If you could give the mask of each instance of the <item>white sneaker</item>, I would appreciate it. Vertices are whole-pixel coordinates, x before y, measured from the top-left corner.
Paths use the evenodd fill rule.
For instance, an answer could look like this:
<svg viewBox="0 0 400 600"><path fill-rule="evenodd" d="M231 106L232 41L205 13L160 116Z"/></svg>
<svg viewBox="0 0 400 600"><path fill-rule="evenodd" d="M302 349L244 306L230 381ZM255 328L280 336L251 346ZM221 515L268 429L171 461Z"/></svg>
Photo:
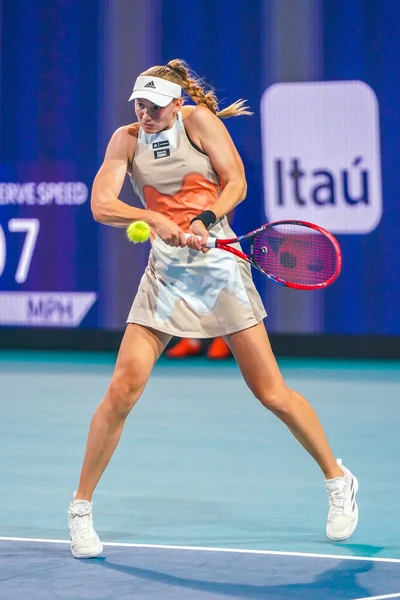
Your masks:
<svg viewBox="0 0 400 600"><path fill-rule="evenodd" d="M70 547L72 555L76 558L92 558L97 556L103 551L103 546L97 534L94 529L92 513L92 503L85 500L76 500L74 499L70 505L68 513L68 524L71 542Z"/></svg>
<svg viewBox="0 0 400 600"><path fill-rule="evenodd" d="M350 537L356 528L358 523L358 507L355 499L359 486L358 481L352 473L342 465L342 461L338 458L337 462L346 475L330 480L326 480L326 487L329 498L329 510L326 531L328 538L335 541L342 541Z"/></svg>

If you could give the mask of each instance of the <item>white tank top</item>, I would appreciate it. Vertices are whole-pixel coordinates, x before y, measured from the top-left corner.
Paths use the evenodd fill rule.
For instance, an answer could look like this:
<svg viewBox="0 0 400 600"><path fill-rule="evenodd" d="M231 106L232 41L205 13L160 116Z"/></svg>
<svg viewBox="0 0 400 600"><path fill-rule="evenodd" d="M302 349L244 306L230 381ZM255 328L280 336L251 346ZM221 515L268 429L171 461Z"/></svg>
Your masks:
<svg viewBox="0 0 400 600"><path fill-rule="evenodd" d="M153 134L147 134L140 127L135 154L132 163L131 181L135 191L147 209L161 213L170 218L186 232L189 228L190 222L193 217L212 206L220 195L220 180L212 165L208 156L193 145L186 132L183 121L181 112L179 112L172 128Z"/></svg>

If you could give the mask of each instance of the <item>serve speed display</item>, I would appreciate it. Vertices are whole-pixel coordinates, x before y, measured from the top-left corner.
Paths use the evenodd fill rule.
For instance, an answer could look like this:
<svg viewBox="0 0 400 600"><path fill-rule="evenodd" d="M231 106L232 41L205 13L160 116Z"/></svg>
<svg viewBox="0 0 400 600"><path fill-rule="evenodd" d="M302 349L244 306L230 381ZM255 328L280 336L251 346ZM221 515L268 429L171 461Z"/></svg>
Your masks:
<svg viewBox="0 0 400 600"><path fill-rule="evenodd" d="M95 305L97 300L96 227L90 212L88 185L81 181L28 181L22 182L0 181L0 326L75 327L98 327Z"/></svg>

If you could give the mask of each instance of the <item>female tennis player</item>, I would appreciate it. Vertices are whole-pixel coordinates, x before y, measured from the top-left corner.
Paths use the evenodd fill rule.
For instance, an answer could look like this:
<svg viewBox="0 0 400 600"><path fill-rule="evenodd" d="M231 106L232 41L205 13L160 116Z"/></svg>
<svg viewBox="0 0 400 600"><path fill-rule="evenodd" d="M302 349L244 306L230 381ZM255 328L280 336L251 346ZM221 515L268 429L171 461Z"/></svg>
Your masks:
<svg viewBox="0 0 400 600"><path fill-rule="evenodd" d="M266 313L253 283L249 264L226 252L206 249L205 244L209 235L225 238L235 237L225 216L246 197L246 182L243 163L221 119L250 113L241 99L220 112L214 90L204 90L203 84L182 60L173 60L164 66L154 66L137 77L130 100L134 100L138 122L120 128L114 133L108 145L103 163L94 180L91 203L94 220L111 226L124 227L137 220L146 221L153 230L152 248L147 266L127 320L127 325L109 387L91 422L79 484L68 513L72 555L78 558L90 558L102 553L102 545L94 529L92 515L92 494L119 442L126 418L142 393L154 365L172 336L199 338L222 336L227 340L247 384L257 399L281 420L318 464L325 478L329 501L329 509L326 533L331 540L344 540L354 532L358 519L358 509L354 498L358 488L357 479L333 455L322 427L312 407L300 394L286 386L275 360L263 322ZM144 208L131 207L118 199L127 171ZM194 101L195 105L183 106L182 90Z"/></svg>

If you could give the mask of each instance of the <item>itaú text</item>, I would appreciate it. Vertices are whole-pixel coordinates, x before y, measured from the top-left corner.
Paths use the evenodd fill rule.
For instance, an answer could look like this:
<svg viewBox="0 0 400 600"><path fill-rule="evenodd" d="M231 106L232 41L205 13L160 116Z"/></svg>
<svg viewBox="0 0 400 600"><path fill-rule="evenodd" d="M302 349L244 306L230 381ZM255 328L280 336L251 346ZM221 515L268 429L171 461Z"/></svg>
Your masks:
<svg viewBox="0 0 400 600"><path fill-rule="evenodd" d="M369 181L370 175L368 170L362 166L362 157L355 158L350 168L344 168L336 173L327 168L308 169L303 166L300 158L291 158L287 165L282 159L275 160L275 178L276 204L283 207L289 200L299 206L304 206L310 203L321 206L334 205L341 201L350 206L361 204L368 205L370 200L369 195Z"/></svg>

